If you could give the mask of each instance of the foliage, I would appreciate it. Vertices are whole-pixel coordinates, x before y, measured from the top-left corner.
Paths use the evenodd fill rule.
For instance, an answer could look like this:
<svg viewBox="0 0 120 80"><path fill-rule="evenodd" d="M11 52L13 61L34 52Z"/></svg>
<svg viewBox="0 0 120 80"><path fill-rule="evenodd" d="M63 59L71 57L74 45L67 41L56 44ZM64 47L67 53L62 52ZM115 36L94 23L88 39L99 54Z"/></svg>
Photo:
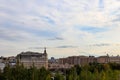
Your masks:
<svg viewBox="0 0 120 80"><path fill-rule="evenodd" d="M91 64L83 66L76 65L73 67L69 69L63 69L65 70L55 72L55 76L51 75L52 72L48 71L50 70L47 70L43 67L39 69L38 70L35 66L28 68L30 69L25 68L23 65L19 65L17 64L16 66L12 67L9 65L7 65L4 69L4 71L1 71L0 69L0 80L53 80L51 77L54 77L54 80L115 80L120 80L120 64L112 63L105 64L101 64L93 63L95 64Z"/></svg>
<svg viewBox="0 0 120 80"><path fill-rule="evenodd" d="M57 72L55 75L54 80L64 80L64 76L61 74Z"/></svg>

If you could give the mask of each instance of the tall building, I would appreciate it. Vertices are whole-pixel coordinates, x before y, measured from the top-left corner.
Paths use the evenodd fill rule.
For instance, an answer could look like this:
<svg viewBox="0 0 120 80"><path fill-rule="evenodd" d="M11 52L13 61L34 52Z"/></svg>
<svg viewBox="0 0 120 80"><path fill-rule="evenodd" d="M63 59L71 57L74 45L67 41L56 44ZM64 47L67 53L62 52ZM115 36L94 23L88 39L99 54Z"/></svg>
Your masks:
<svg viewBox="0 0 120 80"><path fill-rule="evenodd" d="M45 67L47 70L48 66L48 58L46 50L46 47L44 50L44 53L33 52L27 51L29 52L21 52L21 53L17 55L17 59L19 60L19 63L24 65L24 67L29 68L33 66L33 65L37 68Z"/></svg>

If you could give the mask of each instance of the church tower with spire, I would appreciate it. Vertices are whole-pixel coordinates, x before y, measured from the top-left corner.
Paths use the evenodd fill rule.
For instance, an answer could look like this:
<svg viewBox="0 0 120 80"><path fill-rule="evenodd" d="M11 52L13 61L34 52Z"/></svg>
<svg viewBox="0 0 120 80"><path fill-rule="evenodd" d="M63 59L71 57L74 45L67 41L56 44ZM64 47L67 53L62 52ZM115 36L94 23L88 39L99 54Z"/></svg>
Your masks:
<svg viewBox="0 0 120 80"><path fill-rule="evenodd" d="M45 57L46 55L46 59L48 56L47 55L46 46L44 49L44 53L43 53Z"/></svg>
<svg viewBox="0 0 120 80"><path fill-rule="evenodd" d="M44 49L44 54L47 54L46 50L46 46Z"/></svg>
<svg viewBox="0 0 120 80"><path fill-rule="evenodd" d="M46 68L48 68L48 57L46 49L46 46L44 49L44 53L43 53L45 57L46 62L46 66L45 64Z"/></svg>

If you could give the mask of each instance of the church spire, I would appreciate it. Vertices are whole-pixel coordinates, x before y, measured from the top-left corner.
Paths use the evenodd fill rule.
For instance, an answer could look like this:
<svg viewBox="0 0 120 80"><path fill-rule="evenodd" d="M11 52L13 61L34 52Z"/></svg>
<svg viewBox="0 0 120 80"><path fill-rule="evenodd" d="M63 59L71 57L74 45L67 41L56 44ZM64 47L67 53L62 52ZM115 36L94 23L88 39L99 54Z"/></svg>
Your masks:
<svg viewBox="0 0 120 80"><path fill-rule="evenodd" d="M46 50L46 46L44 49L44 54L47 54Z"/></svg>

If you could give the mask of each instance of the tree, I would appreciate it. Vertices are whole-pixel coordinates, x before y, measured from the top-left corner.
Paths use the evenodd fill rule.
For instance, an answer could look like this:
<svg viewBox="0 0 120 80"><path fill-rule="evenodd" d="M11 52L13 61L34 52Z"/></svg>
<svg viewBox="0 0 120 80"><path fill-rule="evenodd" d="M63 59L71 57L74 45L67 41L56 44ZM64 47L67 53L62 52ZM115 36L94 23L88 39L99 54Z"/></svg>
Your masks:
<svg viewBox="0 0 120 80"><path fill-rule="evenodd" d="M64 80L64 76L61 74L57 72L55 75L54 80Z"/></svg>

